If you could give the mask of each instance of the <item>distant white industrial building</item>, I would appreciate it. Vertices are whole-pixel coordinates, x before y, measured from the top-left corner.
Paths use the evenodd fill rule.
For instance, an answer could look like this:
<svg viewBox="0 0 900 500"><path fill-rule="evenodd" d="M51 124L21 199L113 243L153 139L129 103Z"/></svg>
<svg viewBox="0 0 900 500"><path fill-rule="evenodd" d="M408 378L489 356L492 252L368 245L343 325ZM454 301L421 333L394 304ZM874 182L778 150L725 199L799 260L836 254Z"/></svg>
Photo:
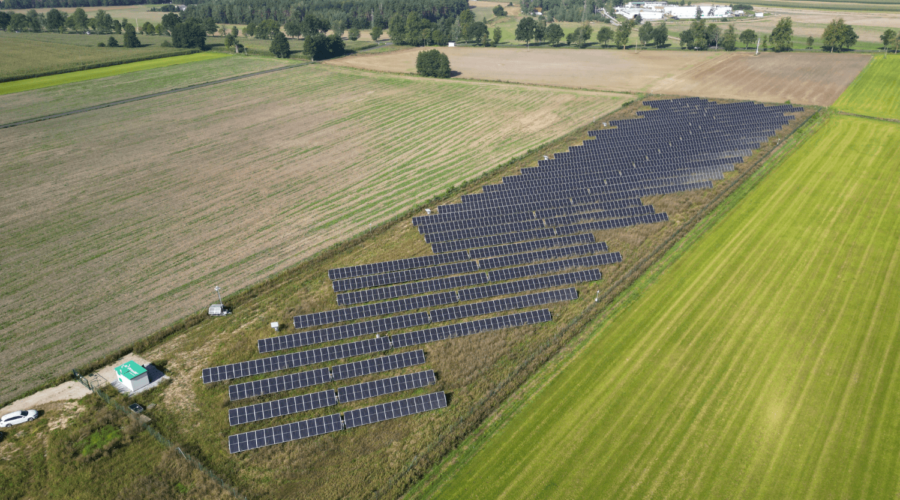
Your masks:
<svg viewBox="0 0 900 500"><path fill-rule="evenodd" d="M630 2L622 6L615 8L615 13L632 20L639 14L643 20L661 20L667 18L692 19L696 16L698 6L701 11L701 19L720 19L732 17L735 15L731 7L722 5L694 5L688 6L670 5L666 2Z"/></svg>

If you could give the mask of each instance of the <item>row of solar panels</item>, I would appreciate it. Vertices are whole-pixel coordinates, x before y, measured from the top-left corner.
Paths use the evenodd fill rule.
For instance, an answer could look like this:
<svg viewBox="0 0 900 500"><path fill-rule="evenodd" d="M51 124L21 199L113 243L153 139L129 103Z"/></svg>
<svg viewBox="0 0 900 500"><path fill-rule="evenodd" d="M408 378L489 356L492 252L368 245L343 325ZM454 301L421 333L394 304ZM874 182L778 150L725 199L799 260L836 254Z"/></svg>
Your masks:
<svg viewBox="0 0 900 500"><path fill-rule="evenodd" d="M464 223L469 225L459 227L476 227L482 225L490 225L527 220L534 218L543 218L540 212L549 208L538 208L537 212L534 210L518 212L507 214L498 214L492 210L476 210L460 213L437 214L415 217L413 219L413 224L420 228L440 227L444 224L457 223ZM602 203L597 203L589 210L610 210L642 205L639 199L625 199ZM420 234L425 234L424 230L420 229Z"/></svg>
<svg viewBox="0 0 900 500"><path fill-rule="evenodd" d="M236 384L229 386L229 397L231 401L300 389L357 376L380 373L386 371L425 363L424 352L420 350L399 353L337 366L330 368L322 368ZM374 350L360 351L355 356L385 351L393 348L403 348L491 331L550 321L552 317L548 309L542 309L424 329L365 341Z"/></svg>
<svg viewBox="0 0 900 500"><path fill-rule="evenodd" d="M268 419L294 414L356 401L425 387L436 383L433 370L427 370L358 384L340 387L336 391L331 389L237 408L229 409L229 424L233 426L256 422Z"/></svg>
<svg viewBox="0 0 900 500"><path fill-rule="evenodd" d="M447 403L445 394L441 392L429 394L345 412L342 418L340 413L292 423L228 436L228 447L231 454L242 452L259 448L339 431L401 417L430 411L446 407Z"/></svg>
<svg viewBox="0 0 900 500"><path fill-rule="evenodd" d="M390 314L395 314L420 309L467 301L473 289L468 288L458 291L450 291L404 299L400 299L358 306L293 316L293 323L295 328L302 329ZM604 264L621 261L621 255L616 253L602 258L598 258L591 261L598 264L588 264L581 260L575 259L556 261L555 265L560 269ZM524 254L529 257L508 260L526 263L535 260L548 260L539 258L530 258L535 254ZM514 267L512 271L518 276L527 276L546 273L529 273ZM487 280L477 280L482 282L493 281L501 281L507 279L491 274ZM591 246L571 248L585 248L578 253L591 253ZM560 255L567 258L573 254ZM546 252L541 252L549 257L550 253ZM580 281L571 281L575 283Z"/></svg>
<svg viewBox="0 0 900 500"><path fill-rule="evenodd" d="M551 182L560 182L565 179L578 180L596 180L629 176L660 173L674 169L666 166L632 168L627 170L614 169L607 172L593 167L571 168L532 172L512 177L503 177L503 185L510 185L527 184L544 180ZM707 169L724 169L733 168L733 164L742 162L745 156L736 156L724 159L712 165L700 164L701 165L689 164L680 165L676 168L687 168L700 171ZM749 156L750 150L745 153Z"/></svg>
<svg viewBox="0 0 900 500"><path fill-rule="evenodd" d="M573 288L568 289L542 292L522 296L493 300L489 302L455 306L433 310L428 313L423 312L319 329L258 340L258 349L260 353L299 348L311 345L400 329L453 319L479 315L478 310L485 308L495 312L524 308L533 305L541 305L577 298L577 291Z"/></svg>
<svg viewBox="0 0 900 500"><path fill-rule="evenodd" d="M520 176L520 181L484 186L484 192L491 192L517 190L528 188L565 186L574 187L581 185L585 187L620 184L630 182L650 180L662 177L676 177L686 174L708 172L722 172L730 167L727 163L714 166L693 166L683 168L679 166L671 169L652 169L656 171L624 175L611 175L600 173L562 172L558 175L552 176L540 175Z"/></svg>

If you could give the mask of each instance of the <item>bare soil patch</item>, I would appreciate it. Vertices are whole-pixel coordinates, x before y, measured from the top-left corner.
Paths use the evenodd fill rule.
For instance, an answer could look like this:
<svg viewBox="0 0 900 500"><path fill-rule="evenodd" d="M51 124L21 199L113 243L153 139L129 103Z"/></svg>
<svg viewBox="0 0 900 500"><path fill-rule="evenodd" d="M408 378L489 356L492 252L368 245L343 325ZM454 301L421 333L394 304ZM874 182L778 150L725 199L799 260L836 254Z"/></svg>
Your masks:
<svg viewBox="0 0 900 500"><path fill-rule="evenodd" d="M729 56L723 52L703 52L643 51L636 53L632 51L596 50L571 51L541 49L479 48L437 48L449 56L452 70L457 73L457 77L483 80L504 81L578 88L635 92L649 90L653 84L660 80ZM328 63L372 70L402 73L415 73L415 62L418 51L433 48L429 47L382 54L338 59Z"/></svg>
<svg viewBox="0 0 900 500"><path fill-rule="evenodd" d="M627 97L581 91L533 89L507 85L426 80L316 65L9 129L0 138L0 225L0 308L5 311L0 327L0 399L5 400L84 363L121 348L215 301L214 285L222 286L226 295L258 281L446 189L617 108Z"/></svg>
<svg viewBox="0 0 900 500"><path fill-rule="evenodd" d="M707 65L657 82L651 90L655 93L665 93L696 96L739 99L743 98L769 102L783 102L789 100L793 103L827 106L831 105L868 63L871 56L858 54L788 53L764 53L758 56L739 54L717 60L715 64Z"/></svg>

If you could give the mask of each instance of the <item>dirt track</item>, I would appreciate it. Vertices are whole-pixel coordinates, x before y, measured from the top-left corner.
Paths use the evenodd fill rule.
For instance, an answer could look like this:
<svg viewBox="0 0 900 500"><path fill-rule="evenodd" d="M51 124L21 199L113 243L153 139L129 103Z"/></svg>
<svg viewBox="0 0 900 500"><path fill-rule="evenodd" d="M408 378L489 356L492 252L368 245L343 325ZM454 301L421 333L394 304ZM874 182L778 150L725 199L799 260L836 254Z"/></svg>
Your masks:
<svg viewBox="0 0 900 500"><path fill-rule="evenodd" d="M757 57L746 53L668 51L570 50L536 49L440 48L448 56L457 77L582 88L755 100L769 102L783 102L787 100L802 104L830 105L865 66L872 56L856 54L789 53L785 54L765 53ZM330 64L393 72L414 73L418 48L384 54L344 58Z"/></svg>

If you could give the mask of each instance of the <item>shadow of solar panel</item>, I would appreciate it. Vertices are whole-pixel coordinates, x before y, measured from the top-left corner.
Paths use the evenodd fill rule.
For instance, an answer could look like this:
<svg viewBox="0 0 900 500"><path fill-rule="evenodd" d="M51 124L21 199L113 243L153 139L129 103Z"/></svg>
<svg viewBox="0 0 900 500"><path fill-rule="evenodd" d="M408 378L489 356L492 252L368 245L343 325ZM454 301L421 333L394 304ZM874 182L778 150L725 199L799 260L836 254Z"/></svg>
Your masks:
<svg viewBox="0 0 900 500"><path fill-rule="evenodd" d="M293 414L336 405L335 391L331 390L318 392L232 409L229 409L229 421L232 426Z"/></svg>
<svg viewBox="0 0 900 500"><path fill-rule="evenodd" d="M487 283L487 275L482 273L455 276L428 281L409 283L388 287L350 292L336 295L337 302L342 305L348 305L383 300L429 292Z"/></svg>
<svg viewBox="0 0 900 500"><path fill-rule="evenodd" d="M263 447L325 434L343 430L343 424L340 413L321 417L233 435L228 437L228 448L230 454L238 453Z"/></svg>
<svg viewBox="0 0 900 500"><path fill-rule="evenodd" d="M342 292L359 289L384 286L398 283L430 279L439 277L478 271L477 262L470 261L447 264L440 266L429 267L391 273L360 277L335 281L331 284L335 292Z"/></svg>
<svg viewBox="0 0 900 500"><path fill-rule="evenodd" d="M434 323L447 321L511 310L524 308L536 305L542 305L557 302L577 299L577 292L575 288L567 288L569 289L549 291L470 304L466 304L442 309L436 309L430 313Z"/></svg>
<svg viewBox="0 0 900 500"><path fill-rule="evenodd" d="M474 258L481 259L503 255L535 251L541 249L573 245L595 243L595 240L592 234L582 234L558 238L546 239L500 246L474 249L469 252Z"/></svg>
<svg viewBox="0 0 900 500"><path fill-rule="evenodd" d="M569 234L587 231L602 230L629 227L637 225L647 224L668 221L667 213L660 213L628 218L616 219L564 226L558 226L557 231L561 234Z"/></svg>
<svg viewBox="0 0 900 500"><path fill-rule="evenodd" d="M258 340L258 349L260 353L298 348L321 343L351 338L359 336L373 334L426 324L430 321L426 312L421 312L404 315L396 316L363 322L337 326Z"/></svg>
<svg viewBox="0 0 900 500"><path fill-rule="evenodd" d="M392 341L395 347L407 347L454 338L466 336L482 332L504 328L546 322L551 320L551 313L546 309L532 311L527 311L499 317L441 326L392 336Z"/></svg>
<svg viewBox="0 0 900 500"><path fill-rule="evenodd" d="M397 313L418 309L453 303L457 301L456 292L444 292L442 293L380 303L295 316L293 320L295 328L305 328L319 326L327 324Z"/></svg>
<svg viewBox="0 0 900 500"><path fill-rule="evenodd" d="M331 280L337 280L375 274L389 273L416 268L436 266L443 264L468 260L468 253L464 252L459 252L437 255L410 258L371 264L332 269L328 271L328 275Z"/></svg>
<svg viewBox="0 0 900 500"><path fill-rule="evenodd" d="M462 290L460 292L461 301L477 300L486 298L560 286L570 284L600 280L602 276L599 270L593 269L586 271L581 271L503 283Z"/></svg>
<svg viewBox="0 0 900 500"><path fill-rule="evenodd" d="M449 252L464 249L508 244L522 241L547 238L552 238L555 234L554 229L538 229L540 230L527 231L519 233L512 233L479 238L440 243L435 243L431 245L433 253L438 253Z"/></svg>
<svg viewBox="0 0 900 500"><path fill-rule="evenodd" d="M409 374L401 375L384 379L338 388L338 399L341 403L345 403L424 387L435 384L435 378L433 370L428 370Z"/></svg>
<svg viewBox="0 0 900 500"><path fill-rule="evenodd" d="M607 265L621 262L623 256L618 252L614 253L595 255L578 258L531 265L498 270L489 272L489 277L492 282L501 281L543 274L546 274L574 267L591 267L603 265Z"/></svg>
<svg viewBox="0 0 900 500"><path fill-rule="evenodd" d="M388 338L376 338L287 354L216 367L203 370L204 383L208 383L256 375L293 368L297 368L314 364L387 350L391 347Z"/></svg>
<svg viewBox="0 0 900 500"><path fill-rule="evenodd" d="M579 246L556 248L529 253L508 255L486 259L479 261L479 267L486 270L525 264L536 261L556 259L576 255L590 254L607 252L608 248L605 242Z"/></svg>
<svg viewBox="0 0 900 500"><path fill-rule="evenodd" d="M231 402L251 397L303 388L321 384L331 381L329 368L321 368L319 369L296 373L233 385L229 386L229 395Z"/></svg>
<svg viewBox="0 0 900 500"><path fill-rule="evenodd" d="M345 424L347 429L375 423L401 417L430 411L446 407L446 397L443 391L372 406L345 412L344 417Z"/></svg>
<svg viewBox="0 0 900 500"><path fill-rule="evenodd" d="M420 350L407 352L399 353L372 359L364 360L332 367L332 380L340 380L407 367L425 363L424 351Z"/></svg>

